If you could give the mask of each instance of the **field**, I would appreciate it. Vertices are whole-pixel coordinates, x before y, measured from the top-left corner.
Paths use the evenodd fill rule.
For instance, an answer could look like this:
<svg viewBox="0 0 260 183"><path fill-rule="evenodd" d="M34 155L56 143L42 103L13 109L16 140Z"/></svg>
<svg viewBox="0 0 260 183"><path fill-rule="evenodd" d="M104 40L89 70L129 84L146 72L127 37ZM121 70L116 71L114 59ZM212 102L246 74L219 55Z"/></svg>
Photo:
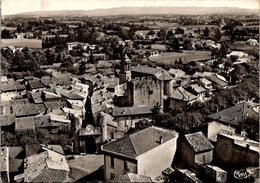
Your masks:
<svg viewBox="0 0 260 183"><path fill-rule="evenodd" d="M190 61L196 61L207 60L211 59L211 52L209 51L186 51L182 53L180 52L168 52L160 54L158 55L160 56L149 57L150 61L154 62L169 63L174 63L176 59L177 60L179 61L180 57L184 64Z"/></svg>
<svg viewBox="0 0 260 183"><path fill-rule="evenodd" d="M42 40L34 39L1 39L1 48L10 46L19 47L38 48L42 48Z"/></svg>

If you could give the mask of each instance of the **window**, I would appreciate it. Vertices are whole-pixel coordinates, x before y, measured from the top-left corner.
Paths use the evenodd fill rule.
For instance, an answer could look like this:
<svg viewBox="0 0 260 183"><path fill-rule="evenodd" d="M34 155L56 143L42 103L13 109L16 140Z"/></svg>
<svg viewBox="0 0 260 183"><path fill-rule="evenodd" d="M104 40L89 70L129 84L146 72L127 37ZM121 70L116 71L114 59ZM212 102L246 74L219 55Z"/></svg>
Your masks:
<svg viewBox="0 0 260 183"><path fill-rule="evenodd" d="M110 167L114 168L114 157L111 156L110 159Z"/></svg>
<svg viewBox="0 0 260 183"><path fill-rule="evenodd" d="M110 176L111 174L111 180L115 178L115 174L111 173Z"/></svg>

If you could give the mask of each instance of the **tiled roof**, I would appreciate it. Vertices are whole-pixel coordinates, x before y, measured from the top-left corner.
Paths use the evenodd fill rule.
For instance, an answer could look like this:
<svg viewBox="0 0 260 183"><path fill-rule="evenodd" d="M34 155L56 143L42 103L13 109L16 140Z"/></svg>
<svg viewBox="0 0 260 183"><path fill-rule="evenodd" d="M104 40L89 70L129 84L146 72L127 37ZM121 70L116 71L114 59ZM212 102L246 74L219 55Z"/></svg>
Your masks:
<svg viewBox="0 0 260 183"><path fill-rule="evenodd" d="M15 84L3 84L5 85L1 85L1 91L6 92L16 91L16 87Z"/></svg>
<svg viewBox="0 0 260 183"><path fill-rule="evenodd" d="M8 171L8 167L9 153L8 147L1 147L1 172L5 172Z"/></svg>
<svg viewBox="0 0 260 183"><path fill-rule="evenodd" d="M222 87L228 86L228 83L220 79L213 75L211 76L206 76L206 79L210 80L210 81L219 85Z"/></svg>
<svg viewBox="0 0 260 183"><path fill-rule="evenodd" d="M38 116L34 118L35 127L38 128L52 126L50 119L50 116L48 115L44 115L42 116Z"/></svg>
<svg viewBox="0 0 260 183"><path fill-rule="evenodd" d="M205 78L201 78L200 81L206 85L213 83Z"/></svg>
<svg viewBox="0 0 260 183"><path fill-rule="evenodd" d="M115 182L152 182L152 179L151 178L146 176L133 173L128 173L121 175L116 178L110 181Z"/></svg>
<svg viewBox="0 0 260 183"><path fill-rule="evenodd" d="M153 114L152 108L153 109L155 108L152 106L140 106L138 107L125 107L113 108L112 111L112 116L114 117L125 116L129 116L145 114Z"/></svg>
<svg viewBox="0 0 260 183"><path fill-rule="evenodd" d="M163 139L163 143L164 143L176 137L179 134L174 131L153 126L126 136L120 139L110 143L103 145L102 148L103 151L113 153L120 154L124 156L135 158L140 155L157 147L162 144L160 142L160 137L164 138Z"/></svg>
<svg viewBox="0 0 260 183"><path fill-rule="evenodd" d="M164 72L160 74L157 78L158 79L164 81L168 81L173 79L167 71L163 70L161 71Z"/></svg>
<svg viewBox="0 0 260 183"><path fill-rule="evenodd" d="M194 90L194 92L198 94L202 93L206 91L206 89L202 87L197 84L194 84L189 86Z"/></svg>
<svg viewBox="0 0 260 183"><path fill-rule="evenodd" d="M14 114L10 114L8 115L1 115L1 127L5 126L9 126L13 124L15 121L15 115Z"/></svg>
<svg viewBox="0 0 260 183"><path fill-rule="evenodd" d="M27 116L35 115L39 114L39 112L35 106L33 105L35 104L21 104L17 105L12 105L12 107L16 117L20 117Z"/></svg>
<svg viewBox="0 0 260 183"><path fill-rule="evenodd" d="M60 94L62 95L62 96L69 99L74 100L82 100L85 98L79 95L74 92L64 92Z"/></svg>
<svg viewBox="0 0 260 183"><path fill-rule="evenodd" d="M41 78L41 82L46 86L50 85L51 84L56 84L53 78L51 77L46 76L48 77L43 77Z"/></svg>
<svg viewBox="0 0 260 183"><path fill-rule="evenodd" d="M178 87L170 96L171 99L184 100L182 101L188 102L196 99L197 97L184 89L183 87Z"/></svg>
<svg viewBox="0 0 260 183"><path fill-rule="evenodd" d="M214 148L213 146L205 136L202 132L196 132L198 133L189 134L185 135L185 137L188 142L194 150L197 153L203 151L210 150Z"/></svg>
<svg viewBox="0 0 260 183"><path fill-rule="evenodd" d="M178 77L184 76L185 74L185 72L179 69L173 69L173 68L168 71L168 72L173 75L174 75L175 78Z"/></svg>
<svg viewBox="0 0 260 183"><path fill-rule="evenodd" d="M47 109L47 110L51 110L52 111L57 109L61 109L59 108L62 107L62 103L61 102L57 102L56 101L52 102L44 102L44 104Z"/></svg>
<svg viewBox="0 0 260 183"><path fill-rule="evenodd" d="M31 92L31 96L33 100L33 101L35 104L42 103L43 103L43 101L41 97L42 96L42 92L41 91L39 92Z"/></svg>
<svg viewBox="0 0 260 183"><path fill-rule="evenodd" d="M41 82L40 80L30 80L28 81L29 85L33 88L32 89L44 88L44 86Z"/></svg>
<svg viewBox="0 0 260 183"><path fill-rule="evenodd" d="M35 130L35 128L34 117L25 117L21 118L16 118L15 125L15 131L28 130Z"/></svg>
<svg viewBox="0 0 260 183"><path fill-rule="evenodd" d="M154 75L163 69L159 68L155 68L146 66L142 66L140 65L135 67L130 71L135 72L137 72L146 74L150 75Z"/></svg>
<svg viewBox="0 0 260 183"><path fill-rule="evenodd" d="M39 112L40 113L45 113L46 112L46 108L44 104L35 104L35 106Z"/></svg>
<svg viewBox="0 0 260 183"><path fill-rule="evenodd" d="M9 166L10 172L18 172L20 168L23 164L23 159L22 159L23 157L20 158L18 157L21 152L23 151L23 147L22 146L18 146L16 147L8 147L9 149Z"/></svg>
<svg viewBox="0 0 260 183"><path fill-rule="evenodd" d="M42 174L45 170L49 169L50 170L56 170L70 172L69 167L67 162L65 156L62 155L53 151L48 150L43 152L42 153L27 157L24 161L25 162L24 173L25 178L24 181L26 182L30 182L34 180L37 177ZM52 178L50 176L49 178L50 182Z"/></svg>
<svg viewBox="0 0 260 183"><path fill-rule="evenodd" d="M249 102L243 102L236 105L225 109L213 114L206 116L210 119L215 120L229 124L237 126L240 126L240 123L246 115L251 116L255 115L257 117L259 116L258 112L254 111L253 108L253 107L258 106L260 105L255 103Z"/></svg>

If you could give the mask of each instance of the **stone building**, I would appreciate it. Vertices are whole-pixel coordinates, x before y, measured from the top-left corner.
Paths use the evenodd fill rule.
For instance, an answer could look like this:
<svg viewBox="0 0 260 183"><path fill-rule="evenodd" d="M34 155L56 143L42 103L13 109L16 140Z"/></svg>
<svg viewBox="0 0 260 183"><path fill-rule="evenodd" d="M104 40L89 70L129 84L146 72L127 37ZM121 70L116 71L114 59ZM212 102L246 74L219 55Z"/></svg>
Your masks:
<svg viewBox="0 0 260 183"><path fill-rule="evenodd" d="M137 77L128 82L127 93L129 106L141 106L139 105L153 106L157 104L157 103L162 106L163 106L163 101L164 97L163 92L163 82L159 80L154 79L151 77L143 77L141 78Z"/></svg>
<svg viewBox="0 0 260 183"><path fill-rule="evenodd" d="M213 159L213 146L210 142L205 136L202 132L196 132L198 133L187 134L182 137L180 137L178 145L178 159L175 160L179 162L186 168L197 168L197 164L202 165L206 165L211 163Z"/></svg>

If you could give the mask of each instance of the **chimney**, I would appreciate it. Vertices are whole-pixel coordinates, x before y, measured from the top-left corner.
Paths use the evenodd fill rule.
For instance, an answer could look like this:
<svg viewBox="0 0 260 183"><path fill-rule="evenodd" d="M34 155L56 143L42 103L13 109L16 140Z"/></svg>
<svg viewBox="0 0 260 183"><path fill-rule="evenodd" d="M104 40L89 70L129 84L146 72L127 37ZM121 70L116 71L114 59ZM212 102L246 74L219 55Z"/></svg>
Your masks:
<svg viewBox="0 0 260 183"><path fill-rule="evenodd" d="M163 144L163 138L164 137L160 136L160 144Z"/></svg>

